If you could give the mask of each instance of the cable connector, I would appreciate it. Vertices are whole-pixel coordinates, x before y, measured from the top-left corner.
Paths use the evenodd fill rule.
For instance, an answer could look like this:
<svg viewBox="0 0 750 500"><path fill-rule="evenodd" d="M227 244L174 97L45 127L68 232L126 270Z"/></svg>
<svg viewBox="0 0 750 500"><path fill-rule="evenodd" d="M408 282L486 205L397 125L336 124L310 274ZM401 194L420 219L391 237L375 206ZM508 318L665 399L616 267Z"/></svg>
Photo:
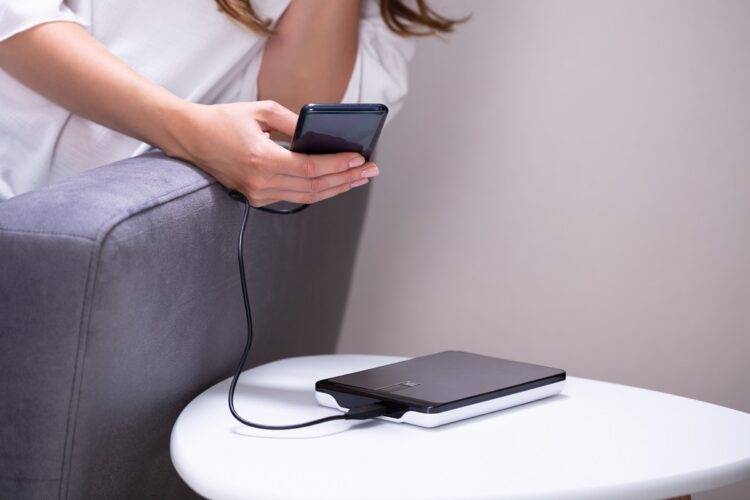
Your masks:
<svg viewBox="0 0 750 500"><path fill-rule="evenodd" d="M344 416L344 420L362 420L371 419L387 415L389 412L388 407L382 403L374 403L367 405L361 406L350 409Z"/></svg>

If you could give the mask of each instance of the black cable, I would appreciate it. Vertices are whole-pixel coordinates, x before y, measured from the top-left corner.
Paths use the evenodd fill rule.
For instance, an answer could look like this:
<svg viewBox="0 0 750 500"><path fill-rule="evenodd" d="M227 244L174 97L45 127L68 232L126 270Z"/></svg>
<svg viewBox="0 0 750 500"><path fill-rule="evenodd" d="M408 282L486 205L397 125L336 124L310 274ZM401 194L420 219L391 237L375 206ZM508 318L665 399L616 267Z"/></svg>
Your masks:
<svg viewBox="0 0 750 500"><path fill-rule="evenodd" d="M229 193L233 198L242 200L245 208L238 239L238 260L240 277L247 327L247 338L243 353L231 381L228 397L229 409L234 418L244 425L256 428L270 430L286 430L306 427L334 420L357 420L374 418L387 414L386 406L378 403L350 409L347 413L339 414L297 424L283 425L269 425L250 422L239 415L234 406L234 396L237 384L251 349L253 338L253 324L245 273L244 258L244 237L251 206L245 197L238 192ZM279 211L261 206L260 210L270 213L287 215L297 213L309 205L303 205L289 210Z"/></svg>
<svg viewBox="0 0 750 500"><path fill-rule="evenodd" d="M257 210L269 213L281 215L287 215L299 213L309 207L309 204L303 204L287 209L277 209L265 206L261 207L252 207Z"/></svg>

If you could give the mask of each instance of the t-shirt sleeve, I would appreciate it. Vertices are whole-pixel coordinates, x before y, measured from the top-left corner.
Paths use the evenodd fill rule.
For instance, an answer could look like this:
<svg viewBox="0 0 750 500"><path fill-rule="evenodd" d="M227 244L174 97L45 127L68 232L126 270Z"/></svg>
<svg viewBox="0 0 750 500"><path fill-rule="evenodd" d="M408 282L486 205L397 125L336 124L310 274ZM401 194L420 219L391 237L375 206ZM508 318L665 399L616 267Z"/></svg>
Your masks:
<svg viewBox="0 0 750 500"><path fill-rule="evenodd" d="M62 1L58 0L0 0L0 42L17 34L38 25L49 22L60 21L74 22L86 26L86 22Z"/></svg>
<svg viewBox="0 0 750 500"><path fill-rule="evenodd" d="M393 33L386 25L381 16L378 0L366 0L363 5L362 17L360 22L358 52L351 77L341 103L354 103L361 102L386 104L389 108L389 121L398 113L408 89L408 64L415 51L413 38L406 38Z"/></svg>

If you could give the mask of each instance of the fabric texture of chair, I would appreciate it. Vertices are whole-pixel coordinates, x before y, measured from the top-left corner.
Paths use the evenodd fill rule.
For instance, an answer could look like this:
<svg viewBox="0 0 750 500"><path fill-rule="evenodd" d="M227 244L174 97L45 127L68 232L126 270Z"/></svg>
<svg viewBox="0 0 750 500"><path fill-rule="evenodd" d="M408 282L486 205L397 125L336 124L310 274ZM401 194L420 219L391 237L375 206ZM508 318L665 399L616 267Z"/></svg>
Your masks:
<svg viewBox="0 0 750 500"><path fill-rule="evenodd" d="M190 498L194 496L175 473L169 458L169 433L179 412L198 393L231 374L244 346L245 326L236 256L237 233L244 208L210 177L190 165L155 152L93 170L70 180L0 203L0 497L17 499L84 498ZM367 188L360 188L289 217L252 211L246 236L245 258L257 336L248 366L288 356L333 352L337 341L367 199Z"/></svg>

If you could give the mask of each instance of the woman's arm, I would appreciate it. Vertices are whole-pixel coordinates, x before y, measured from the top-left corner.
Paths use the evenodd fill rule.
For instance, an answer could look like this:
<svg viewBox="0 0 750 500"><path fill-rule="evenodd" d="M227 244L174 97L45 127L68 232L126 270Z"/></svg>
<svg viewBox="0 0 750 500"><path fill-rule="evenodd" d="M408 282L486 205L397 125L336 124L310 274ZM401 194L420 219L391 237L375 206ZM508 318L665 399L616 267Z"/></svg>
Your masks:
<svg viewBox="0 0 750 500"><path fill-rule="evenodd" d="M277 33L269 38L260 70L253 78L257 80L259 97L277 100L294 111L306 102L378 102L389 106L389 121L398 115L408 88L408 64L414 53L414 37L403 37L393 32L384 22L379 0L294 0L278 24Z"/></svg>
<svg viewBox="0 0 750 500"><path fill-rule="evenodd" d="M156 84L142 77L114 56L79 25L66 22L59 23L55 22L40 25L12 37L0 44L0 66L20 82L61 106L76 114L133 137L167 150L172 149L174 140L166 124L165 117L185 112L187 103Z"/></svg>
<svg viewBox="0 0 750 500"><path fill-rule="evenodd" d="M275 33L268 40L258 78L258 98L274 100L292 110L299 110L303 104L311 102L340 102L347 87L357 55L360 14L360 0L293 0L277 25Z"/></svg>
<svg viewBox="0 0 750 500"><path fill-rule="evenodd" d="M297 116L274 102L241 103L210 106L199 105L183 100L138 74L113 55L78 24L66 22L55 22L40 25L20 33L0 43L0 66L20 82L76 114L163 149L169 155L188 160L210 173L226 186L243 192L254 206L259 206L281 200L308 203L331 197L362 183L378 169L372 164L362 165L363 157L353 153L308 156L289 152L268 139L267 133L273 130L291 136Z"/></svg>

